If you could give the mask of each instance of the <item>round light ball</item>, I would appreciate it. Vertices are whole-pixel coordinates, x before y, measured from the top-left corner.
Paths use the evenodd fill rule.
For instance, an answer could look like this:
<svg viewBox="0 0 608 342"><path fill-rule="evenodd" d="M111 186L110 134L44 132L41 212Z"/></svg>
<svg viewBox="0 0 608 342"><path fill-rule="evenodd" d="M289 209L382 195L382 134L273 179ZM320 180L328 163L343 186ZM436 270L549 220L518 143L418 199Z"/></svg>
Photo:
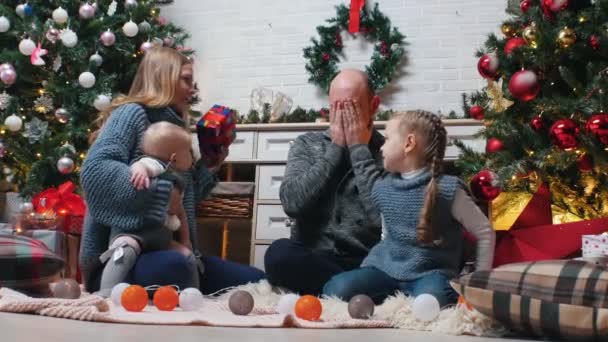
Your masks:
<svg viewBox="0 0 608 342"><path fill-rule="evenodd" d="M140 23L139 23L138 27L139 31L143 33L148 33L151 29L151 25L145 20Z"/></svg>
<svg viewBox="0 0 608 342"><path fill-rule="evenodd" d="M126 36L131 38L136 36L138 33L138 26L134 22L130 20L130 21L124 24L122 28L123 32Z"/></svg>
<svg viewBox="0 0 608 342"><path fill-rule="evenodd" d="M108 109L111 105L111 97L107 95L103 94L99 94L94 101L93 105L98 111L102 111Z"/></svg>
<svg viewBox="0 0 608 342"><path fill-rule="evenodd" d="M55 298L70 299L76 299L80 298L81 293L80 286L75 280L71 279L62 279L56 283L51 286L51 292Z"/></svg>
<svg viewBox="0 0 608 342"><path fill-rule="evenodd" d="M126 283L120 283L116 285L112 288L112 289L110 297L113 304L117 306L121 306L121 297L123 292L126 288L130 286L130 284Z"/></svg>
<svg viewBox="0 0 608 342"><path fill-rule="evenodd" d="M88 71L86 72L81 73L78 80L80 85L84 88L90 88L94 86L96 81L95 75Z"/></svg>
<svg viewBox="0 0 608 342"><path fill-rule="evenodd" d="M59 24L63 24L67 22L68 18L68 14L66 10L61 7L55 9L52 14L52 17L55 22Z"/></svg>
<svg viewBox="0 0 608 342"><path fill-rule="evenodd" d="M74 162L71 158L67 157L63 157L58 160L57 165L57 169L61 174L66 175L72 173L74 170Z"/></svg>
<svg viewBox="0 0 608 342"><path fill-rule="evenodd" d="M254 300L251 294L245 291L240 290L235 292L230 296L229 301L229 310L236 315L247 315L253 310L254 304Z"/></svg>
<svg viewBox="0 0 608 342"><path fill-rule="evenodd" d="M348 311L350 316L355 319L369 319L373 315L374 311L375 305L372 299L369 296L361 294L363 295L358 295L353 297L349 302L348 307Z"/></svg>
<svg viewBox="0 0 608 342"><path fill-rule="evenodd" d="M95 8L91 5L87 3L86 3L79 7L79 15L81 19L90 19L94 17L95 13Z"/></svg>
<svg viewBox="0 0 608 342"><path fill-rule="evenodd" d="M109 30L107 30L100 35L100 39L103 45L107 47L112 46L115 42L116 38L114 33Z"/></svg>
<svg viewBox="0 0 608 342"><path fill-rule="evenodd" d="M282 296L279 301L276 307L276 311L281 314L290 315L295 315L295 307L296 303L300 297L298 295L294 294L287 294L283 296Z"/></svg>
<svg viewBox="0 0 608 342"><path fill-rule="evenodd" d="M9 86L15 83L17 79L17 74L14 68L13 69L11 65L11 68L7 68L3 69L0 70L0 79L5 85Z"/></svg>
<svg viewBox="0 0 608 342"><path fill-rule="evenodd" d="M202 294L198 289L194 288L187 288L180 292L179 299L179 306L182 310L187 311L196 311L203 307L204 303L204 298Z"/></svg>
<svg viewBox="0 0 608 342"><path fill-rule="evenodd" d="M438 316L440 312L440 306L438 301L433 295L427 294L421 294L415 298L412 307L412 312L415 318L420 321L427 322L434 320Z"/></svg>
<svg viewBox="0 0 608 342"><path fill-rule="evenodd" d="M10 131L15 132L20 130L21 129L23 124L22 119L18 116L14 114L12 114L5 119L4 124Z"/></svg>
<svg viewBox="0 0 608 342"><path fill-rule="evenodd" d="M2 33L7 32L10 28L10 21L4 16L0 16L0 33Z"/></svg>
<svg viewBox="0 0 608 342"><path fill-rule="evenodd" d="M23 55L27 55L27 56L31 55L34 50L36 47L35 43L31 40L31 39L28 38L21 40L19 44L19 50Z"/></svg>
<svg viewBox="0 0 608 342"><path fill-rule="evenodd" d="M102 56L97 53L94 54L89 57L89 62L94 65L98 67L103 63L103 59Z"/></svg>
<svg viewBox="0 0 608 342"><path fill-rule="evenodd" d="M20 4L16 7L15 11L18 16L22 18L26 17L25 16L25 4Z"/></svg>

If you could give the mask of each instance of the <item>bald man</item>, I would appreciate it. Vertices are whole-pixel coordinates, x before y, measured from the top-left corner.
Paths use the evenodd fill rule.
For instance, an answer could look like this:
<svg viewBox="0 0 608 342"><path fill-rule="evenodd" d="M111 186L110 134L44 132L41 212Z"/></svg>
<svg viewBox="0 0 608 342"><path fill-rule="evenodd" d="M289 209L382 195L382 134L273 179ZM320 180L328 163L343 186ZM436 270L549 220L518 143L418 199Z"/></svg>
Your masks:
<svg viewBox="0 0 608 342"><path fill-rule="evenodd" d="M290 239L281 239L274 242L265 253L265 268L269 280L272 284L303 294L319 295L325 283L336 274L358 267L370 249L380 240L381 222L379 214L372 203L369 179L379 177L382 171L382 159L380 148L384 142L383 136L373 129L373 118L381 100L370 89L367 75L361 71L348 69L338 74L331 83L329 95L330 105L330 127L328 131L307 133L297 138L290 149L284 178L280 190L280 197L285 213L293 220Z"/></svg>

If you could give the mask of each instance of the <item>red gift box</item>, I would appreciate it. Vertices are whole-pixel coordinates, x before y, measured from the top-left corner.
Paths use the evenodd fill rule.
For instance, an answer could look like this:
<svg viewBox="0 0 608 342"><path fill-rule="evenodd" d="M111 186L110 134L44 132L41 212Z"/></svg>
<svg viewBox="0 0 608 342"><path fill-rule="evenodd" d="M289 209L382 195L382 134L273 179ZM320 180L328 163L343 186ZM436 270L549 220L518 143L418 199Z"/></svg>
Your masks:
<svg viewBox="0 0 608 342"><path fill-rule="evenodd" d="M236 116L234 110L224 106L219 105L215 105L201 117L197 124L197 132L199 143L199 147L203 155L212 157L221 154L221 150L228 147L234 141L236 134Z"/></svg>
<svg viewBox="0 0 608 342"><path fill-rule="evenodd" d="M86 210L86 206L82 197L74 193L75 186L71 181L67 181L56 188L49 188L35 195L32 199L35 213L42 215L56 215L60 217L62 221L61 227L64 232L74 234L81 234L84 217Z"/></svg>

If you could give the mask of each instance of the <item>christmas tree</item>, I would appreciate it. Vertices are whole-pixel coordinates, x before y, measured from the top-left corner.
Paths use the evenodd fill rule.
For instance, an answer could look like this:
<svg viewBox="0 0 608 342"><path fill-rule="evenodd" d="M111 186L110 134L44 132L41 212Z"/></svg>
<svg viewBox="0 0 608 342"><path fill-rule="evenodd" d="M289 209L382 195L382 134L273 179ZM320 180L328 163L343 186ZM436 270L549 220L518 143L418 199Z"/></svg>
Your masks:
<svg viewBox="0 0 608 342"><path fill-rule="evenodd" d="M67 0L31 0L25 1L5 0L0 3L0 146L0 171L24 195L28 196L69 180L77 182L79 166L86 156L89 133L97 128L95 121L100 110L107 109L113 97L127 93L139 62L146 50L156 46L170 46L183 51L183 44L189 35L159 15L158 2L151 0L98 0L93 3Z"/></svg>
<svg viewBox="0 0 608 342"><path fill-rule="evenodd" d="M608 215L608 152L608 110L605 94L608 90L608 0L523 0L510 2L506 12L511 16L500 26L504 37L490 35L485 43L485 47L478 52L478 69L489 85L481 91L464 96L464 111L471 117L484 121L485 127L480 134L487 140L486 153L476 153L459 143L463 153L457 164L471 185L471 190L479 199L489 201L498 196L501 190L513 193L535 193L541 184L549 186L553 208L577 219L590 219Z"/></svg>

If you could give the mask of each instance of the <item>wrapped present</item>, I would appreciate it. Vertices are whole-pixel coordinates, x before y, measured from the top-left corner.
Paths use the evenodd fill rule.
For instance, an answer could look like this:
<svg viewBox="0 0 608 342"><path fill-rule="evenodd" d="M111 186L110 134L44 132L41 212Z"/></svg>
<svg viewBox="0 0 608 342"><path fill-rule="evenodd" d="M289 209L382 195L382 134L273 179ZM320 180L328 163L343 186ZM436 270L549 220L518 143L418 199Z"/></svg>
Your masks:
<svg viewBox="0 0 608 342"><path fill-rule="evenodd" d="M56 188L49 188L35 195L32 199L32 203L34 207L34 218L42 220L48 218L58 217L61 222L62 229L66 232L76 234L80 234L82 230L82 224L86 209L85 203L81 196L73 193L75 186L71 181L67 181Z"/></svg>
<svg viewBox="0 0 608 342"><path fill-rule="evenodd" d="M586 258L593 257L601 257L608 256L608 233L604 233L596 235L582 235L582 256Z"/></svg>
<svg viewBox="0 0 608 342"><path fill-rule="evenodd" d="M492 201L490 209L490 216L492 224L495 230L500 231L507 231L511 229L516 229L548 224L552 223L551 199L549 188L545 185L540 185L534 194L523 192L503 192Z"/></svg>
<svg viewBox="0 0 608 342"><path fill-rule="evenodd" d="M234 110L224 106L219 105L215 105L200 118L197 124L197 133L200 151L202 155L213 157L220 154L229 147L236 137L236 116Z"/></svg>

